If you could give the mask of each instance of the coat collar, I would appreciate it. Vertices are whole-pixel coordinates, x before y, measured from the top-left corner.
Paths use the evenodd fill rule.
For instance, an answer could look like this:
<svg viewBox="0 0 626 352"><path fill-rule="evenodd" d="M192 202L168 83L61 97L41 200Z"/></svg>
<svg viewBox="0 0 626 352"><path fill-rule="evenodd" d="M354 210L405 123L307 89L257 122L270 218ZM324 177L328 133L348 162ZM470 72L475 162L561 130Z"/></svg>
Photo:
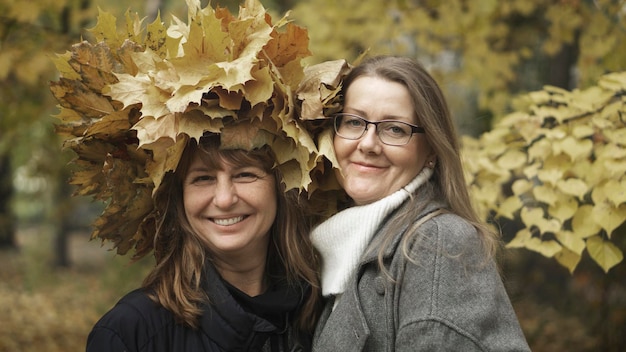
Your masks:
<svg viewBox="0 0 626 352"><path fill-rule="evenodd" d="M406 207L411 205L409 201L405 201L398 209L388 216L379 230L368 246L360 262L359 268L366 264L378 260L379 247L381 246L384 239L383 234L390 228L390 222L398 212L403 211ZM419 213L415 218L414 222L405 224L401 228L394 236L392 240L385 248L383 252L383 258L389 258L393 256L398 246L409 226L418 221L423 217L434 211L446 207L445 203L440 201L436 201L432 202L429 202Z"/></svg>

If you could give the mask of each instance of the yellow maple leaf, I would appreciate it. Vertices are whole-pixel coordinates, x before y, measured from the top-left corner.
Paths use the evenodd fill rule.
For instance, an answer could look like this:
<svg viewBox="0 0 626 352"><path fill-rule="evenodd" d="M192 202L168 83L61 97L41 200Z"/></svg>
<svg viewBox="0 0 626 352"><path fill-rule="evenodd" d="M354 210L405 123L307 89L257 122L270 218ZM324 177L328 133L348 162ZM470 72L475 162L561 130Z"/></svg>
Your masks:
<svg viewBox="0 0 626 352"><path fill-rule="evenodd" d="M222 148L233 149L239 149L250 150L261 146L267 144L268 140L272 140L275 136L260 129L260 125L257 119L256 121L250 121L233 124L225 125L220 134L220 144Z"/></svg>
<svg viewBox="0 0 626 352"><path fill-rule="evenodd" d="M98 12L99 12L96 26L90 29L89 32L93 34L97 42L105 42L111 47L118 47L122 45L123 39L120 38L117 31L117 21L116 17L109 13L104 11L98 6Z"/></svg>
<svg viewBox="0 0 626 352"><path fill-rule="evenodd" d="M146 163L146 171L153 183L152 194L157 191L165 174L170 171L174 171L178 165L180 158L189 139L187 135L181 134L175 140L161 138L151 144L146 146L146 149L152 150L153 158Z"/></svg>
<svg viewBox="0 0 626 352"><path fill-rule="evenodd" d="M76 80L72 80L61 77L58 82L51 82L50 87L53 94L60 102L61 106L73 109L83 115L89 117L99 117L114 112L114 108L109 100L98 92L94 92L81 82Z"/></svg>
<svg viewBox="0 0 626 352"><path fill-rule="evenodd" d="M263 49L264 52L275 66L279 67L283 67L293 62L297 62L301 59L311 55L308 47L309 41L307 30L292 23L287 23L285 32L279 32L275 30L272 34L272 39L267 43ZM276 25L276 27L280 26L280 23Z"/></svg>
<svg viewBox="0 0 626 352"><path fill-rule="evenodd" d="M177 140L178 130L176 122L176 115L174 113L157 118L150 116L145 116L131 128L137 131L137 137L139 140L139 147L152 144L158 140L163 138L171 140L172 142Z"/></svg>
<svg viewBox="0 0 626 352"><path fill-rule="evenodd" d="M83 134L86 137L94 137L98 138L102 137L109 138L113 138L116 136L124 135L127 133L131 126L129 119L129 111L125 110L119 111L107 115L96 121L88 127L86 129Z"/></svg>
<svg viewBox="0 0 626 352"><path fill-rule="evenodd" d="M242 89L243 93L242 94L249 103L253 106L257 104L264 103L271 99L274 92L274 82L270 73L269 67L264 67L252 72L252 79L248 81L244 84ZM220 97L220 103L222 104L222 97ZM224 108L228 106L222 105Z"/></svg>
<svg viewBox="0 0 626 352"><path fill-rule="evenodd" d="M76 72L69 62L71 59L72 53L69 51L63 54L58 54L51 58L57 70L61 76L71 80L77 80L81 78L80 74ZM0 55L0 70L3 70L3 68L9 69L9 63L4 61L3 59L11 59L9 51L3 51ZM7 76L0 71L0 78Z"/></svg>
<svg viewBox="0 0 626 352"><path fill-rule="evenodd" d="M182 114L177 114L178 126L178 135L183 133L187 135L192 139L199 140L205 132L220 133L224 125L222 120L218 114L223 112L225 117L227 113L233 114L230 111L216 110L216 112L204 110L194 109Z"/></svg>
<svg viewBox="0 0 626 352"><path fill-rule="evenodd" d="M155 20L151 23L147 25L146 32L145 46L155 52L160 57L165 57L167 54L167 29L164 25L161 20L160 13L157 13Z"/></svg>

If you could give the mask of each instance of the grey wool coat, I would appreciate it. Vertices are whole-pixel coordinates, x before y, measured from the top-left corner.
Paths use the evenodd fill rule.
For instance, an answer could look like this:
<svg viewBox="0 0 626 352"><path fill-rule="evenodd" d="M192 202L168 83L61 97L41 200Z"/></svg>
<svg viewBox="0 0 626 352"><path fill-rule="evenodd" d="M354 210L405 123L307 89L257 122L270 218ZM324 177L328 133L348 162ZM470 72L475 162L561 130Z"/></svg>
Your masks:
<svg viewBox="0 0 626 352"><path fill-rule="evenodd" d="M333 301L328 302L318 324L314 338L313 351L338 351L342 352L363 351L530 351L494 262L485 260L478 235L474 227L458 216L445 212L424 222L419 228L419 239L410 247L411 255L417 262L407 260L400 249L402 232L397 234L384 253L385 266L397 283L392 282L378 267L378 250L367 251L347 288L332 311ZM425 208L418 219L442 205L431 204ZM377 235L369 248L380 246Z"/></svg>

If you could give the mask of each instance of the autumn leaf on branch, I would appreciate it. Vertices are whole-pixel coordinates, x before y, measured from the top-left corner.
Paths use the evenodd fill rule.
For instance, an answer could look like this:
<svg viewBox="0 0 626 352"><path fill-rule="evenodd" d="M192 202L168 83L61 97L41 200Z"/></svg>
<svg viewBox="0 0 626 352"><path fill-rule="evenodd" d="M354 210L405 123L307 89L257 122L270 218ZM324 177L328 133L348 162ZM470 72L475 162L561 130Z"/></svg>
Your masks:
<svg viewBox="0 0 626 352"><path fill-rule="evenodd" d="M464 137L463 157L467 173L467 180L483 217L487 218L491 212L497 216L520 221L524 226L506 246L517 248L525 248L555 259L573 273L585 251L606 272L623 260L623 251L613 242L616 236L624 235L617 230L626 226L626 101L626 71L604 75L596 85L583 90L570 91L549 86L521 97L519 110L506 116L497 123L492 130L475 139Z"/></svg>

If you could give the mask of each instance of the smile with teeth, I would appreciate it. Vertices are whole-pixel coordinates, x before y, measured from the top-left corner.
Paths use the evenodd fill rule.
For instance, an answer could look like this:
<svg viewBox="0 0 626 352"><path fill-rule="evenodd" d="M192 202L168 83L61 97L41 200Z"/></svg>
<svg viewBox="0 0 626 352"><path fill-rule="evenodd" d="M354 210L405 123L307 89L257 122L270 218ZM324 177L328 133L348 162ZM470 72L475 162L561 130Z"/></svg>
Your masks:
<svg viewBox="0 0 626 352"><path fill-rule="evenodd" d="M233 225L240 222L244 220L245 216L236 216L238 217L228 218L220 218L222 219L214 218L212 219L215 224L222 226L226 226Z"/></svg>

